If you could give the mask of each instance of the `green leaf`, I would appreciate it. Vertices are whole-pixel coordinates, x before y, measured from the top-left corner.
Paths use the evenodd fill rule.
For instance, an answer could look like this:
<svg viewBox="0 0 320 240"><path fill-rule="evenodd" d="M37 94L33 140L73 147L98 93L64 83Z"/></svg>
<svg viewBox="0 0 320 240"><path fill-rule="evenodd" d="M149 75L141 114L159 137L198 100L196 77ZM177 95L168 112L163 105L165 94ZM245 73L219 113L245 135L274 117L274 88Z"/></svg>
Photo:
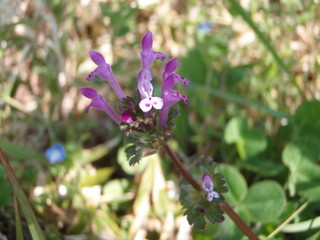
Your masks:
<svg viewBox="0 0 320 240"><path fill-rule="evenodd" d="M110 178L114 171L115 170L114 167L107 167L103 168L97 169L94 175L89 175L85 177L82 177L81 181L79 183L79 187L81 188L87 186L92 186L100 184L104 182L108 179Z"/></svg>
<svg viewBox="0 0 320 240"><path fill-rule="evenodd" d="M12 202L11 192L11 188L10 186L4 179L0 178L0 208L6 206Z"/></svg>
<svg viewBox="0 0 320 240"><path fill-rule="evenodd" d="M45 155L31 148L17 144L13 142L3 139L1 139L0 142L0 148L3 149L4 153L8 156L13 158L17 160L38 160L45 159Z"/></svg>
<svg viewBox="0 0 320 240"><path fill-rule="evenodd" d="M23 240L24 238L23 239L22 227L20 215L18 203L16 197L14 197L14 202L15 218L16 234L16 239L19 240Z"/></svg>
<svg viewBox="0 0 320 240"><path fill-rule="evenodd" d="M215 163L209 158L200 157L193 162L197 163L188 170L201 186L202 182L202 177L205 172L210 175L214 184L214 191L219 192L219 198L214 198L211 202L207 201L206 196L206 191L204 190L197 191L184 179L181 180L181 185L180 200L183 207L185 211L184 212L190 225L193 225L195 229L200 230L205 229L206 225L205 217L212 223L218 223L224 221L223 213L218 204L224 201L224 197L221 193L227 192L227 188L224 186L225 182L223 177L221 173L215 173Z"/></svg>
<svg viewBox="0 0 320 240"><path fill-rule="evenodd" d="M129 186L129 180L125 179L117 179L109 181L104 185L103 190L103 194L108 197L106 198L111 201L118 201L120 202L125 200L125 196L124 198L125 193Z"/></svg>
<svg viewBox="0 0 320 240"><path fill-rule="evenodd" d="M252 157L253 157L264 151L267 147L267 140L264 133L263 132L259 130L254 129L252 130L245 130L242 135L238 140L237 143L237 147L239 154L242 159L246 159Z"/></svg>
<svg viewBox="0 0 320 240"><path fill-rule="evenodd" d="M79 164L82 165L93 162L105 156L109 153L119 144L120 140L120 138L118 137L116 137L107 142L98 145L89 149L85 149L79 152L79 154L75 154L74 158L74 162Z"/></svg>
<svg viewBox="0 0 320 240"><path fill-rule="evenodd" d="M304 101L299 107L296 111L293 118L295 123L298 125L310 125L319 124L320 122L320 101L314 100L312 101Z"/></svg>
<svg viewBox="0 0 320 240"><path fill-rule="evenodd" d="M257 183L250 187L249 191L243 203L243 207L249 214L252 220L259 222L270 222L278 218L281 214L284 208L286 201L284 192L281 186L277 182L273 181L263 181Z"/></svg>
<svg viewBox="0 0 320 240"><path fill-rule="evenodd" d="M230 165L224 164L219 164L217 168L217 171L222 173L224 177L229 191L226 193L224 195L228 203L232 205L236 205L242 202L246 195L248 190L247 184L245 179L239 171L234 167Z"/></svg>
<svg viewBox="0 0 320 240"><path fill-rule="evenodd" d="M147 164L147 161L143 160L138 164L136 164L132 166L130 166L128 160L127 162L127 158L125 150L128 149L125 145L118 150L117 159L117 160L123 171L127 174L132 175L142 172L145 168Z"/></svg>
<svg viewBox="0 0 320 240"><path fill-rule="evenodd" d="M307 239L305 240L319 240L320 238L320 231L317 232Z"/></svg>
<svg viewBox="0 0 320 240"><path fill-rule="evenodd" d="M35 215L29 203L27 198L22 189L15 175L13 170L10 165L5 155L4 154L0 148L0 160L5 170L7 176L15 194L25 218L28 224L29 229L33 239L40 240L44 240L45 238L40 227L38 223Z"/></svg>
<svg viewBox="0 0 320 240"><path fill-rule="evenodd" d="M247 128L247 120L244 118L232 118L228 123L225 129L224 135L224 139L226 143L230 144L234 143L241 137L243 133Z"/></svg>
<svg viewBox="0 0 320 240"><path fill-rule="evenodd" d="M304 162L306 163L301 164L296 173L296 184L297 192L301 195L309 199L309 200L316 201L320 200L320 184L319 186L320 180L320 167L313 163Z"/></svg>
<svg viewBox="0 0 320 240"><path fill-rule="evenodd" d="M227 143L231 144L236 142L237 149L239 154L242 159L246 159L255 156L264 151L267 147L267 140L263 132L259 130L255 129L248 129L247 120L243 118L232 118L228 123L225 131L224 138Z"/></svg>

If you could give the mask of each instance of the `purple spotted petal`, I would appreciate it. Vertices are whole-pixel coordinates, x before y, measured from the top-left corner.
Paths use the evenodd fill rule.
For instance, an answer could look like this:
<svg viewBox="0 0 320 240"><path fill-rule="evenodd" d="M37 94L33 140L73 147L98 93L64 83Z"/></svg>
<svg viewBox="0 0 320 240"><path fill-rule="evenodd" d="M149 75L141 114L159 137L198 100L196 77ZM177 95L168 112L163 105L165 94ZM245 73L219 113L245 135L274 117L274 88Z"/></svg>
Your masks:
<svg viewBox="0 0 320 240"><path fill-rule="evenodd" d="M151 99L151 97L147 98L149 97L146 98L141 100L139 104L139 106L143 112L147 112L151 110L152 106Z"/></svg>
<svg viewBox="0 0 320 240"><path fill-rule="evenodd" d="M159 110L160 109L163 107L163 102L162 98L158 97L152 97L151 101L152 103L152 105L154 108Z"/></svg>
<svg viewBox="0 0 320 240"><path fill-rule="evenodd" d="M142 82L138 82L138 88L142 99L143 98L147 98L152 96L153 90L153 85L148 81L140 81Z"/></svg>

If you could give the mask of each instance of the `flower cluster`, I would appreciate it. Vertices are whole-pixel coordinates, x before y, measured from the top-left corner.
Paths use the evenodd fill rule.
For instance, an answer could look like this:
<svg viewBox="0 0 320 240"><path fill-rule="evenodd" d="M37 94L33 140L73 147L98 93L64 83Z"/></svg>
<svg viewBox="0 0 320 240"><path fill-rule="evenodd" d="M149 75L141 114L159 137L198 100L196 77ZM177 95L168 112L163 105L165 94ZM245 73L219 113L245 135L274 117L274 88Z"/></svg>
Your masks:
<svg viewBox="0 0 320 240"><path fill-rule="evenodd" d="M160 110L159 126L165 129L170 107L182 98L187 105L188 101L186 96L182 95L176 91L172 89L179 81L182 81L183 86L187 86L190 82L173 71L177 68L178 62L176 58L171 59L166 65L162 75L162 90L161 97L153 96L153 86L151 82L153 77L151 71L152 63L157 59L163 61L167 58L163 53L154 51L152 50L153 40L152 34L149 30L144 36L141 42L142 51L141 52L141 69L138 75L138 88L141 98L139 103L139 107L143 112L147 113L153 108ZM112 108L105 99L92 88L81 88L80 91L85 97L91 99L91 103L86 107L86 114L91 107L100 110L105 111L116 123L120 124L123 122L127 123L134 121L135 116L130 116L128 112L122 112L119 116ZM98 67L85 78L89 81L95 76L97 76L108 81L120 100L127 98L115 78L110 65L106 63L104 57L96 51L90 50L89 54L92 60Z"/></svg>
<svg viewBox="0 0 320 240"><path fill-rule="evenodd" d="M106 112L125 132L131 138L127 142L132 143L139 146L137 142L140 138L140 148L138 151L136 146L133 155L137 155L137 151L144 152L138 155L138 159L153 152L159 145L170 137L173 125L171 120L178 115L174 110L170 110L172 105L183 99L186 105L188 101L187 97L172 89L180 80L183 86L187 86L190 81L182 77L175 72L179 61L175 58L168 61L165 66L162 76L162 88L161 97L154 96L153 90L154 88L151 82L153 78L151 70L152 65L155 60L165 61L166 57L163 53L152 50L153 40L152 32L148 31L142 39L141 44L142 50L140 54L141 58L141 68L137 76L137 84L138 94L133 93L131 96L126 96L116 80L110 65L106 63L104 57L98 52L91 50L89 54L92 60L98 67L85 78L89 81L92 80L95 75L109 82L111 86L119 98L119 113L113 109L105 99L92 88L80 88L81 94L90 99L91 103L86 108L86 114L92 108ZM160 110L159 114L156 110ZM145 139L142 142L141 138Z"/></svg>

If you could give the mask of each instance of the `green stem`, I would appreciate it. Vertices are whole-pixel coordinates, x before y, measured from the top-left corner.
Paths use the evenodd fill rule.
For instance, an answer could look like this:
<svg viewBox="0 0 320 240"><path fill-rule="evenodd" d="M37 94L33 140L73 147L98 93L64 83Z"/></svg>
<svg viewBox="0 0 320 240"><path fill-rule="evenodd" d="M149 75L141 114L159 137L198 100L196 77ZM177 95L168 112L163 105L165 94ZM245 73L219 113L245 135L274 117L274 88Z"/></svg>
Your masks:
<svg viewBox="0 0 320 240"><path fill-rule="evenodd" d="M259 240L259 239L256 235L247 225L241 218L232 208L228 203L224 202L219 204L220 208L230 217L239 228L249 239L250 240ZM187 170L182 163L169 146L169 145L165 144L164 143L163 148L169 156L175 166L183 176L193 187L195 189L198 191L202 190L201 186L192 176Z"/></svg>
<svg viewBox="0 0 320 240"><path fill-rule="evenodd" d="M24 192L23 191L19 182L15 175L14 171L10 165L8 160L6 156L2 150L0 148L0 162L3 166L4 168L9 181L13 189L13 191L20 206L23 214L28 224L29 229L33 239L36 240L45 240L45 238L40 226L37 221L36 217Z"/></svg>
<svg viewBox="0 0 320 240"><path fill-rule="evenodd" d="M280 225L279 225L277 229L275 229L272 233L268 235L266 239L271 239L284 228L288 225L288 223L292 221L298 214L306 208L309 203L309 201L306 202L300 207L287 219Z"/></svg>

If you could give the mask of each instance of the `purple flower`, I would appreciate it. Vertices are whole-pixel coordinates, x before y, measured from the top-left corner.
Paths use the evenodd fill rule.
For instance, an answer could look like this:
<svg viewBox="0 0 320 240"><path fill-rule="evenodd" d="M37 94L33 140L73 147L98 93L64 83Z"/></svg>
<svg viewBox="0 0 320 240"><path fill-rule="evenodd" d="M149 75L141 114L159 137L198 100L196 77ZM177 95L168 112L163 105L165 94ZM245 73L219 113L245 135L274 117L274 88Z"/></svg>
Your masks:
<svg viewBox="0 0 320 240"><path fill-rule="evenodd" d="M211 176L209 174L205 173L202 177L202 185L203 189L207 192L207 199L210 203L213 199L214 198L219 198L219 193L214 191L213 192L214 186Z"/></svg>
<svg viewBox="0 0 320 240"><path fill-rule="evenodd" d="M62 161L66 158L66 154L64 148L62 144L56 144L51 147L47 149L46 148L45 154L50 163L53 164L57 162L61 162Z"/></svg>
<svg viewBox="0 0 320 240"><path fill-rule="evenodd" d="M80 91L84 96L92 100L90 104L86 107L86 112L87 114L89 110L91 106L92 107L98 110L101 110L107 113L115 122L119 124L121 123L121 119L119 115L112 109L104 98L93 89L91 88L81 88Z"/></svg>
<svg viewBox="0 0 320 240"><path fill-rule="evenodd" d="M174 72L177 67L178 62L176 58L174 58L167 62L165 69L163 73L162 92L161 97L163 100L163 107L160 112L160 127L165 129L168 114L171 106L176 103L180 100L183 99L186 105L187 103L188 105L188 98L185 96L172 89L179 81L182 81L182 85L184 86L188 86L189 84L189 80L182 77L176 73Z"/></svg>
<svg viewBox="0 0 320 240"><path fill-rule="evenodd" d="M106 63L104 57L99 53L95 51L91 50L90 49L89 54L92 60L98 67L86 77L86 80L90 81L96 75L108 81L120 99L126 97L115 78L111 68L109 64Z"/></svg>
<svg viewBox="0 0 320 240"><path fill-rule="evenodd" d="M138 84L139 90L142 96L147 96L141 100L139 104L139 106L143 112L147 112L151 110L152 106L153 107L156 109L161 109L163 106L163 101L161 98L152 96L153 91L153 87L151 83L147 81L142 82L144 83Z"/></svg>
<svg viewBox="0 0 320 240"><path fill-rule="evenodd" d="M150 69L154 60L157 59L163 60L167 57L165 55L159 52L152 51L152 47L153 41L152 34L149 30L142 39L141 44L142 49L141 54L141 62L142 68L138 75L138 88L141 96L141 100L139 106L142 111L146 112L150 111L152 107L157 109L161 109L163 105L163 102L161 98L152 96L153 92L153 85L151 84L152 76Z"/></svg>
<svg viewBox="0 0 320 240"><path fill-rule="evenodd" d="M140 56L141 54L142 69L149 70L150 70L152 64L155 59L160 59L161 61L165 60L166 56L163 53L154 51L152 49L153 39L152 34L149 30L144 36L142 39L141 44L142 50Z"/></svg>

